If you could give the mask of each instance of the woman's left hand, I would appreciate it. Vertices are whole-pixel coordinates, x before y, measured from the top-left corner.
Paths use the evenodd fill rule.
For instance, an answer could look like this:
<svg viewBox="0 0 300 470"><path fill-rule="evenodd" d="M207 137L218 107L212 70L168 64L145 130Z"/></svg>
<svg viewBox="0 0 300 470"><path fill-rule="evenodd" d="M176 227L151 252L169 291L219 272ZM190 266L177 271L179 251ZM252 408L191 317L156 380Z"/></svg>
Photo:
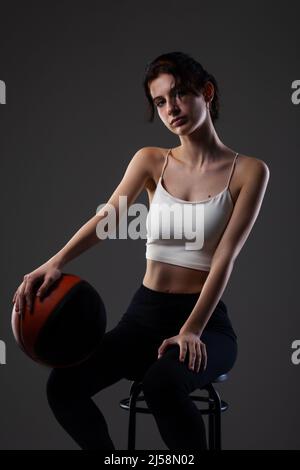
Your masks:
<svg viewBox="0 0 300 470"><path fill-rule="evenodd" d="M158 359L159 359L167 347L173 344L178 344L180 347L180 351L179 360L184 362L186 355L188 349L189 351L189 369L194 369L195 366L195 372L199 372L201 364L205 371L207 364L207 354L205 345L196 334L192 333L183 333L178 335L165 339L162 343L158 350Z"/></svg>

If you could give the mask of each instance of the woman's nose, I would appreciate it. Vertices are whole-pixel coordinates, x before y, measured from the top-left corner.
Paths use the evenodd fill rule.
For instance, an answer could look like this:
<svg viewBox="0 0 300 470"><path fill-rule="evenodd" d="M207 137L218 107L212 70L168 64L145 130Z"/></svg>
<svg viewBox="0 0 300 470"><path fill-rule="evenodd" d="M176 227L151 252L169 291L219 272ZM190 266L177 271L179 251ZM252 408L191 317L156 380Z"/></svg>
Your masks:
<svg viewBox="0 0 300 470"><path fill-rule="evenodd" d="M169 115L179 111L179 109L177 105L175 100L168 102L167 107L168 113Z"/></svg>

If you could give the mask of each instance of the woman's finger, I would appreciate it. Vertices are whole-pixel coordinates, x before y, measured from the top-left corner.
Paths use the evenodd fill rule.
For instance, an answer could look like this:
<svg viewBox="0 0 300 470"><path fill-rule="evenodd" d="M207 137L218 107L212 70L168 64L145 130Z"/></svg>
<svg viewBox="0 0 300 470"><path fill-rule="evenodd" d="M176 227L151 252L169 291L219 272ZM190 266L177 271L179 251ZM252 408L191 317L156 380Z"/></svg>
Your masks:
<svg viewBox="0 0 300 470"><path fill-rule="evenodd" d="M14 309L15 307L15 310L18 314L19 308L18 295L16 295Z"/></svg>
<svg viewBox="0 0 300 470"><path fill-rule="evenodd" d="M201 365L202 358L200 342L197 342L196 345L196 351L197 355L196 359L195 370L197 372L199 372Z"/></svg>
<svg viewBox="0 0 300 470"><path fill-rule="evenodd" d="M180 354L179 358L181 362L184 362L186 355L187 350L187 346L185 342L180 342L179 347L180 345Z"/></svg>
<svg viewBox="0 0 300 470"><path fill-rule="evenodd" d="M13 298L12 303L15 303L18 292L19 287L15 292Z"/></svg>
<svg viewBox="0 0 300 470"><path fill-rule="evenodd" d="M168 344L168 340L166 339L165 339L160 346L158 350L158 358L160 358L166 348Z"/></svg>
<svg viewBox="0 0 300 470"><path fill-rule="evenodd" d="M195 342L191 341L189 343L189 367L190 369L194 369L194 367L196 356L196 351Z"/></svg>
<svg viewBox="0 0 300 470"><path fill-rule="evenodd" d="M23 313L25 301L24 300L24 292L26 285L26 278L24 275L24 280L20 287L18 298L19 302L19 314L21 315Z"/></svg>
<svg viewBox="0 0 300 470"><path fill-rule="evenodd" d="M31 311L32 307L32 303L33 289L34 281L29 275L27 278L26 286L24 290L24 296L26 300L27 305L29 310Z"/></svg>
<svg viewBox="0 0 300 470"><path fill-rule="evenodd" d="M203 369L205 370L207 366L207 355L206 346L202 341L201 344L201 348L203 360Z"/></svg>

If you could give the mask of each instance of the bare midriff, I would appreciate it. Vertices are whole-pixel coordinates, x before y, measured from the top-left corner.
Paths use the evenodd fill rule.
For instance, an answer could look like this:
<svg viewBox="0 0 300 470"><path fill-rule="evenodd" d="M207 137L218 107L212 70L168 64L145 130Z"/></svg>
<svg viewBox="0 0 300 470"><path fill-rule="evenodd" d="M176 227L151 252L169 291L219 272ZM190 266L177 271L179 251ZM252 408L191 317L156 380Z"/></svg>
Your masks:
<svg viewBox="0 0 300 470"><path fill-rule="evenodd" d="M147 259L147 265L145 274L143 280L143 284L150 289L157 291L169 293L200 293L202 289L209 272L178 266L163 262Z"/></svg>

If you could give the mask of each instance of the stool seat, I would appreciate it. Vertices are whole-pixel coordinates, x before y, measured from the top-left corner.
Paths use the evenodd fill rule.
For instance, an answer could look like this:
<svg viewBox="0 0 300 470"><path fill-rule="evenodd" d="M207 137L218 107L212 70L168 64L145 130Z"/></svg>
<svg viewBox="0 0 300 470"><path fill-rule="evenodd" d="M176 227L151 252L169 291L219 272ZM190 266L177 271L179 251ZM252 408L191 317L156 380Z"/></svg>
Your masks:
<svg viewBox="0 0 300 470"><path fill-rule="evenodd" d="M202 408L198 407L198 409L202 415L208 415L209 419L208 423L209 439L209 450L221 450L221 413L228 409L228 403L222 400L212 384L221 383L228 379L228 374L221 374L210 383L199 389L202 390L206 390L209 396L189 395L193 401L207 404L207 407ZM138 380L132 381L130 389L130 396L120 400L119 406L129 412L128 450L135 450L135 435L136 421L135 417L136 413L152 414L147 406L137 406L137 402L145 402L145 396L141 395L143 384L142 380Z"/></svg>
<svg viewBox="0 0 300 470"><path fill-rule="evenodd" d="M212 381L212 383L220 383L226 381L228 378L228 374L224 373L226 374L222 374Z"/></svg>

